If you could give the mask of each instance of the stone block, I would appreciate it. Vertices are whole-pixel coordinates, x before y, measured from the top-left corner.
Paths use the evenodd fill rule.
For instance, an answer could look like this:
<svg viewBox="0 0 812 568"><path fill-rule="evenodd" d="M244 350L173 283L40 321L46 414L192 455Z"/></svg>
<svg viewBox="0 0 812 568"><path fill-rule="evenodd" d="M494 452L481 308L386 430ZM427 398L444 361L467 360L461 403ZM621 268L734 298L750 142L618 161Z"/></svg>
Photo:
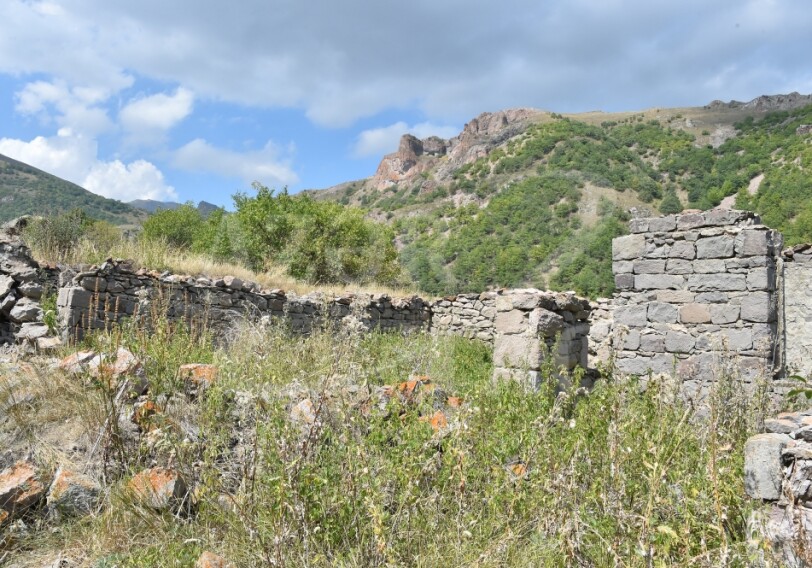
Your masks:
<svg viewBox="0 0 812 568"><path fill-rule="evenodd" d="M752 330L745 328L740 329L723 329L721 335L723 342L723 347L727 347L730 351L738 351L747 350L752 347Z"/></svg>
<svg viewBox="0 0 812 568"><path fill-rule="evenodd" d="M614 314L614 320L617 325L623 325L631 327L645 327L647 323L647 305L630 305L628 306L620 306L615 309Z"/></svg>
<svg viewBox="0 0 812 568"><path fill-rule="evenodd" d="M662 274L665 270L666 260L637 260L633 262L633 272L636 274Z"/></svg>
<svg viewBox="0 0 812 568"><path fill-rule="evenodd" d="M518 310L510 310L512 311L498 313L494 321L495 328L498 333L511 334L517 334L528 330L528 324L525 318L525 312Z"/></svg>
<svg viewBox="0 0 812 568"><path fill-rule="evenodd" d="M724 304L713 304L713 305L706 306L710 308L711 322L714 324L721 325L733 323L739 320L740 308L739 306Z"/></svg>
<svg viewBox="0 0 812 568"><path fill-rule="evenodd" d="M775 289L775 268L771 267L752 268L747 274L746 277L747 288L752 291L761 290L771 290Z"/></svg>
<svg viewBox="0 0 812 568"><path fill-rule="evenodd" d="M649 218L637 218L629 221L629 227L630 233L644 233L649 231Z"/></svg>
<svg viewBox="0 0 812 568"><path fill-rule="evenodd" d="M639 331L631 330L623 338L622 342L621 349L631 351L636 351L640 346L641 335Z"/></svg>
<svg viewBox="0 0 812 568"><path fill-rule="evenodd" d="M613 274L625 274L633 272L634 261L614 261L612 267Z"/></svg>
<svg viewBox="0 0 812 568"><path fill-rule="evenodd" d="M658 334L650 333L642 334L640 338L639 349L641 351L648 352L661 353L665 351L664 337Z"/></svg>
<svg viewBox="0 0 812 568"><path fill-rule="evenodd" d="M669 251L669 258L673 258L689 260L693 260L696 256L695 244L693 242L685 241L675 241Z"/></svg>
<svg viewBox="0 0 812 568"><path fill-rule="evenodd" d="M531 331L540 334L544 337L552 337L556 334L564 329L565 325L565 318L558 314L543 308L537 308L530 313L530 327ZM565 316L571 312L564 312Z"/></svg>
<svg viewBox="0 0 812 568"><path fill-rule="evenodd" d="M780 499L783 474L783 470L781 462L781 453L791 438L787 434L767 433L759 434L748 439L745 445L744 467L745 483L745 491L751 498L773 501Z"/></svg>
<svg viewBox="0 0 812 568"><path fill-rule="evenodd" d="M80 284L84 289L93 292L105 292L107 288L107 283L106 279L99 277L94 277L86 276L81 279Z"/></svg>
<svg viewBox="0 0 812 568"><path fill-rule="evenodd" d="M709 291L741 291L746 290L746 278L744 274L729 274L722 273L718 274L696 274L688 276L687 285L687 289L700 292Z"/></svg>
<svg viewBox="0 0 812 568"><path fill-rule="evenodd" d="M615 277L615 287L619 290L628 290L634 288L634 274L616 274Z"/></svg>
<svg viewBox="0 0 812 568"><path fill-rule="evenodd" d="M665 272L672 274L680 274L678 275L690 274L694 272L693 262L682 259L669 259L667 263Z"/></svg>
<svg viewBox="0 0 812 568"><path fill-rule="evenodd" d="M767 292L753 292L746 295L741 298L741 318L746 321L764 323L775 321L775 315L771 299L771 295Z"/></svg>
<svg viewBox="0 0 812 568"><path fill-rule="evenodd" d="M701 213L680 214L677 218L677 228L682 231L689 230L705 226L705 216Z"/></svg>
<svg viewBox="0 0 812 568"><path fill-rule="evenodd" d="M697 303L724 303L729 302L730 298L729 294L724 293L720 292L705 292L696 295L695 299Z"/></svg>
<svg viewBox="0 0 812 568"><path fill-rule="evenodd" d="M719 258L726 258L734 256L734 248L735 240L732 235L720 235L720 236L701 238L696 241L696 259Z"/></svg>
<svg viewBox="0 0 812 568"><path fill-rule="evenodd" d="M656 218L652 218L648 220L648 232L673 232L676 228L676 218L672 215Z"/></svg>
<svg viewBox="0 0 812 568"><path fill-rule="evenodd" d="M670 304L659 302L651 302L649 304L647 313L648 321L658 323L676 323L678 315L678 310L676 306Z"/></svg>
<svg viewBox="0 0 812 568"><path fill-rule="evenodd" d="M541 357L541 347L539 339L535 337L531 337L515 335L496 336L494 348L494 365L498 367L511 368L525 368L537 371L540 367Z"/></svg>
<svg viewBox="0 0 812 568"><path fill-rule="evenodd" d="M727 269L724 259L705 259L703 260L696 260L693 264L694 272L703 274L712 273L724 273Z"/></svg>
<svg viewBox="0 0 812 568"><path fill-rule="evenodd" d="M509 298L514 309L531 310L535 308L539 305L540 297L538 293L523 292L521 293L510 293L505 296Z"/></svg>
<svg viewBox="0 0 812 568"><path fill-rule="evenodd" d="M661 258L668 258L670 253L670 244L662 244L651 242L646 244L644 254L644 258L656 259Z"/></svg>
<svg viewBox="0 0 812 568"><path fill-rule="evenodd" d="M772 232L765 227L753 228L743 229L737 236L735 240L735 248L737 256L768 256L773 253L772 242Z"/></svg>
<svg viewBox="0 0 812 568"><path fill-rule="evenodd" d="M656 293L656 297L657 301L674 304L690 303L694 301L695 296L692 292L685 290L661 290Z"/></svg>
<svg viewBox="0 0 812 568"><path fill-rule="evenodd" d="M77 308L89 308L93 297L93 294L81 288L62 288L59 290L57 302L59 306Z"/></svg>
<svg viewBox="0 0 812 568"><path fill-rule="evenodd" d="M622 373L630 375L646 375L650 372L655 374L670 373L673 369L673 357L666 354L659 354L651 356L646 356L638 355L631 357L618 358L616 361L616 368Z"/></svg>
<svg viewBox="0 0 812 568"><path fill-rule="evenodd" d="M712 321L712 316L708 306L704 304L696 303L691 303L682 306L679 310L679 318L681 323L690 324L697 324L708 323Z"/></svg>
<svg viewBox="0 0 812 568"><path fill-rule="evenodd" d="M687 333L672 331L666 332L665 341L665 347L666 351L674 353L689 353L694 347L696 341L694 337Z"/></svg>
<svg viewBox="0 0 812 568"><path fill-rule="evenodd" d="M685 278L679 275L659 274L641 274L634 277L634 286L636 290L663 289L681 289L685 283Z"/></svg>
<svg viewBox="0 0 812 568"><path fill-rule="evenodd" d="M613 239L612 246L612 260L633 260L642 257L645 250L645 236L641 234L633 234Z"/></svg>

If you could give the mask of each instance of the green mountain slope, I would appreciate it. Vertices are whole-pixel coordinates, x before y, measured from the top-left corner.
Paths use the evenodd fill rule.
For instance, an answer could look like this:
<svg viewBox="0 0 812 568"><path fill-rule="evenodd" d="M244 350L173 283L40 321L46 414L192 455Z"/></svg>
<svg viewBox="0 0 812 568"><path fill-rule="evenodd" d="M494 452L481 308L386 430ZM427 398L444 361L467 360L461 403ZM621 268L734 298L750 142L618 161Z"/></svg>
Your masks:
<svg viewBox="0 0 812 568"><path fill-rule="evenodd" d="M654 109L640 113L570 115L525 111L511 123L510 116L482 115L458 137L445 142L445 150L432 141L430 154L417 140L405 137L398 152L385 157L375 176L326 190L321 197L366 206L374 218L388 219L397 232L401 260L422 290L437 294L482 290L490 286L533 286L575 290L591 296L610 294L613 288L610 257L611 239L625 232L629 215L672 213L688 208L708 209L719 206L751 209L761 214L765 223L783 231L789 243L812 240L812 127L811 98L795 94L788 96L762 97L748 103L717 103L694 109Z"/></svg>
<svg viewBox="0 0 812 568"><path fill-rule="evenodd" d="M105 220L117 225L131 225L139 223L148 216L145 212L119 201L105 198L90 192L79 186L38 169L0 154L0 223L27 214L45 215L56 214L79 208L93 218Z"/></svg>

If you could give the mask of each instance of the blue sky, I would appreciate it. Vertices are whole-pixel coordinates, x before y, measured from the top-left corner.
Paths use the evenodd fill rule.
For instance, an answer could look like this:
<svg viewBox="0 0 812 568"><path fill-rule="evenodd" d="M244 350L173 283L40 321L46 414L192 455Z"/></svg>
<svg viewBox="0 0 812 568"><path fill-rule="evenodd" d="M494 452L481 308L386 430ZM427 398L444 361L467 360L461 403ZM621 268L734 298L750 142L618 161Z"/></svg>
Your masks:
<svg viewBox="0 0 812 568"><path fill-rule="evenodd" d="M0 152L65 178L100 194L118 199L203 200L228 206L235 191L250 192L251 181L293 190L321 188L373 174L382 155L395 150L401 134L452 136L478 113L513 107L532 107L561 112L636 110L649 107L698 106L716 99L748 100L762 94L812 92L812 10L807 0L507 0L475 3L468 0L413 0L407 3L388 0L242 0L238 2L142 0L136 3L111 0L0 0Z"/></svg>

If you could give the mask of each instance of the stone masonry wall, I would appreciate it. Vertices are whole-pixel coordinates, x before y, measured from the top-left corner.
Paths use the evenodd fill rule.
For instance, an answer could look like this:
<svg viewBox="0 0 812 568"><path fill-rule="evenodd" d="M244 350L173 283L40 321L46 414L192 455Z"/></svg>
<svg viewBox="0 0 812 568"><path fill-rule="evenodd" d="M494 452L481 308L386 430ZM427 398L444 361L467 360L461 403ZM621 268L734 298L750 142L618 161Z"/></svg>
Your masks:
<svg viewBox="0 0 812 568"><path fill-rule="evenodd" d="M617 291L613 303L613 334L617 368L628 375L667 374L680 378L684 383L684 392L694 396L724 363L746 383L760 376L772 376L777 325L776 257L782 246L782 235L761 224L755 214L738 211L714 210L705 212L633 220L630 224L631 234L614 240L612 254Z"/></svg>
<svg viewBox="0 0 812 568"><path fill-rule="evenodd" d="M783 252L783 275L781 290L784 300L783 317L781 321L785 373L806 376L812 375L812 245L798 245Z"/></svg>
<svg viewBox="0 0 812 568"><path fill-rule="evenodd" d="M397 299L384 295L349 295L338 297L287 295L279 290L261 290L257 284L230 277L212 280L136 270L127 263L109 261L101 266L84 272L63 272L58 296L59 318L67 339L80 338L88 330L103 329L126 318L150 320L154 313L191 324L204 323L219 337L228 338L236 322L246 319L279 321L289 326L291 332L305 334L325 325L369 331L374 329L403 331L424 330L432 333L458 335L483 341L494 347L495 376L527 379L535 385L546 352L551 354L555 365L571 369L587 366L589 302L570 293L558 293L535 290L513 290L456 295L429 302L417 297Z"/></svg>

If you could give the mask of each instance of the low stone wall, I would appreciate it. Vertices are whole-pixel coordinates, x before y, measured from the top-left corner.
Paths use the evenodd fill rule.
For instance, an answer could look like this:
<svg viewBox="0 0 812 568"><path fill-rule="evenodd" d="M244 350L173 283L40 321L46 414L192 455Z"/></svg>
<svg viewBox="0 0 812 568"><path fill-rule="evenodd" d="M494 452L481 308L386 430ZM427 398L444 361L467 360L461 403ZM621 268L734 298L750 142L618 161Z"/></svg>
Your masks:
<svg viewBox="0 0 812 568"><path fill-rule="evenodd" d="M530 289L456 295L429 302L418 297L404 298L364 294L329 297L322 295L294 296L279 290L261 290L258 285L231 277L213 280L136 270L127 263L110 261L95 269L76 273L63 272L58 297L60 323L68 340L80 338L89 330L104 329L127 318L148 320L156 315L192 325L207 325L219 338L229 338L236 322L246 320L276 321L288 326L291 332L305 334L324 326L368 331L376 329L406 332L420 330L438 334L457 335L486 342L494 347L495 376L515 378L537 383L544 358L549 353L555 366L570 369L587 366L590 304L571 293L546 292Z"/></svg>
<svg viewBox="0 0 812 568"><path fill-rule="evenodd" d="M782 245L782 235L761 224L757 216L749 212L714 210L705 212L633 220L630 224L631 235L613 240L613 262L617 291L613 304L614 329L617 369L624 373L637 375L666 374L679 377L684 383L684 393L696 395L723 365L746 383L760 377L773 376L777 329L776 260Z"/></svg>
<svg viewBox="0 0 812 568"><path fill-rule="evenodd" d="M765 433L750 437L745 446L745 489L749 497L759 500L765 505L754 514L750 521L750 531L760 539L765 539L781 559L783 566L799 567L812 565L812 410L780 414L777 418L765 421Z"/></svg>
<svg viewBox="0 0 812 568"><path fill-rule="evenodd" d="M328 298L322 295L298 296L285 294L282 290L261 290L257 284L229 276L219 279L196 278L138 270L123 262L107 262L96 269L75 274L59 289L58 304L61 325L70 339L80 338L87 330L103 329L128 317L148 319L157 316L208 326L219 336L225 336L238 320L283 319L292 332L305 334L331 322L364 330L381 329L411 330L428 328L431 315L429 304L420 298L393 299L385 295L350 295Z"/></svg>

